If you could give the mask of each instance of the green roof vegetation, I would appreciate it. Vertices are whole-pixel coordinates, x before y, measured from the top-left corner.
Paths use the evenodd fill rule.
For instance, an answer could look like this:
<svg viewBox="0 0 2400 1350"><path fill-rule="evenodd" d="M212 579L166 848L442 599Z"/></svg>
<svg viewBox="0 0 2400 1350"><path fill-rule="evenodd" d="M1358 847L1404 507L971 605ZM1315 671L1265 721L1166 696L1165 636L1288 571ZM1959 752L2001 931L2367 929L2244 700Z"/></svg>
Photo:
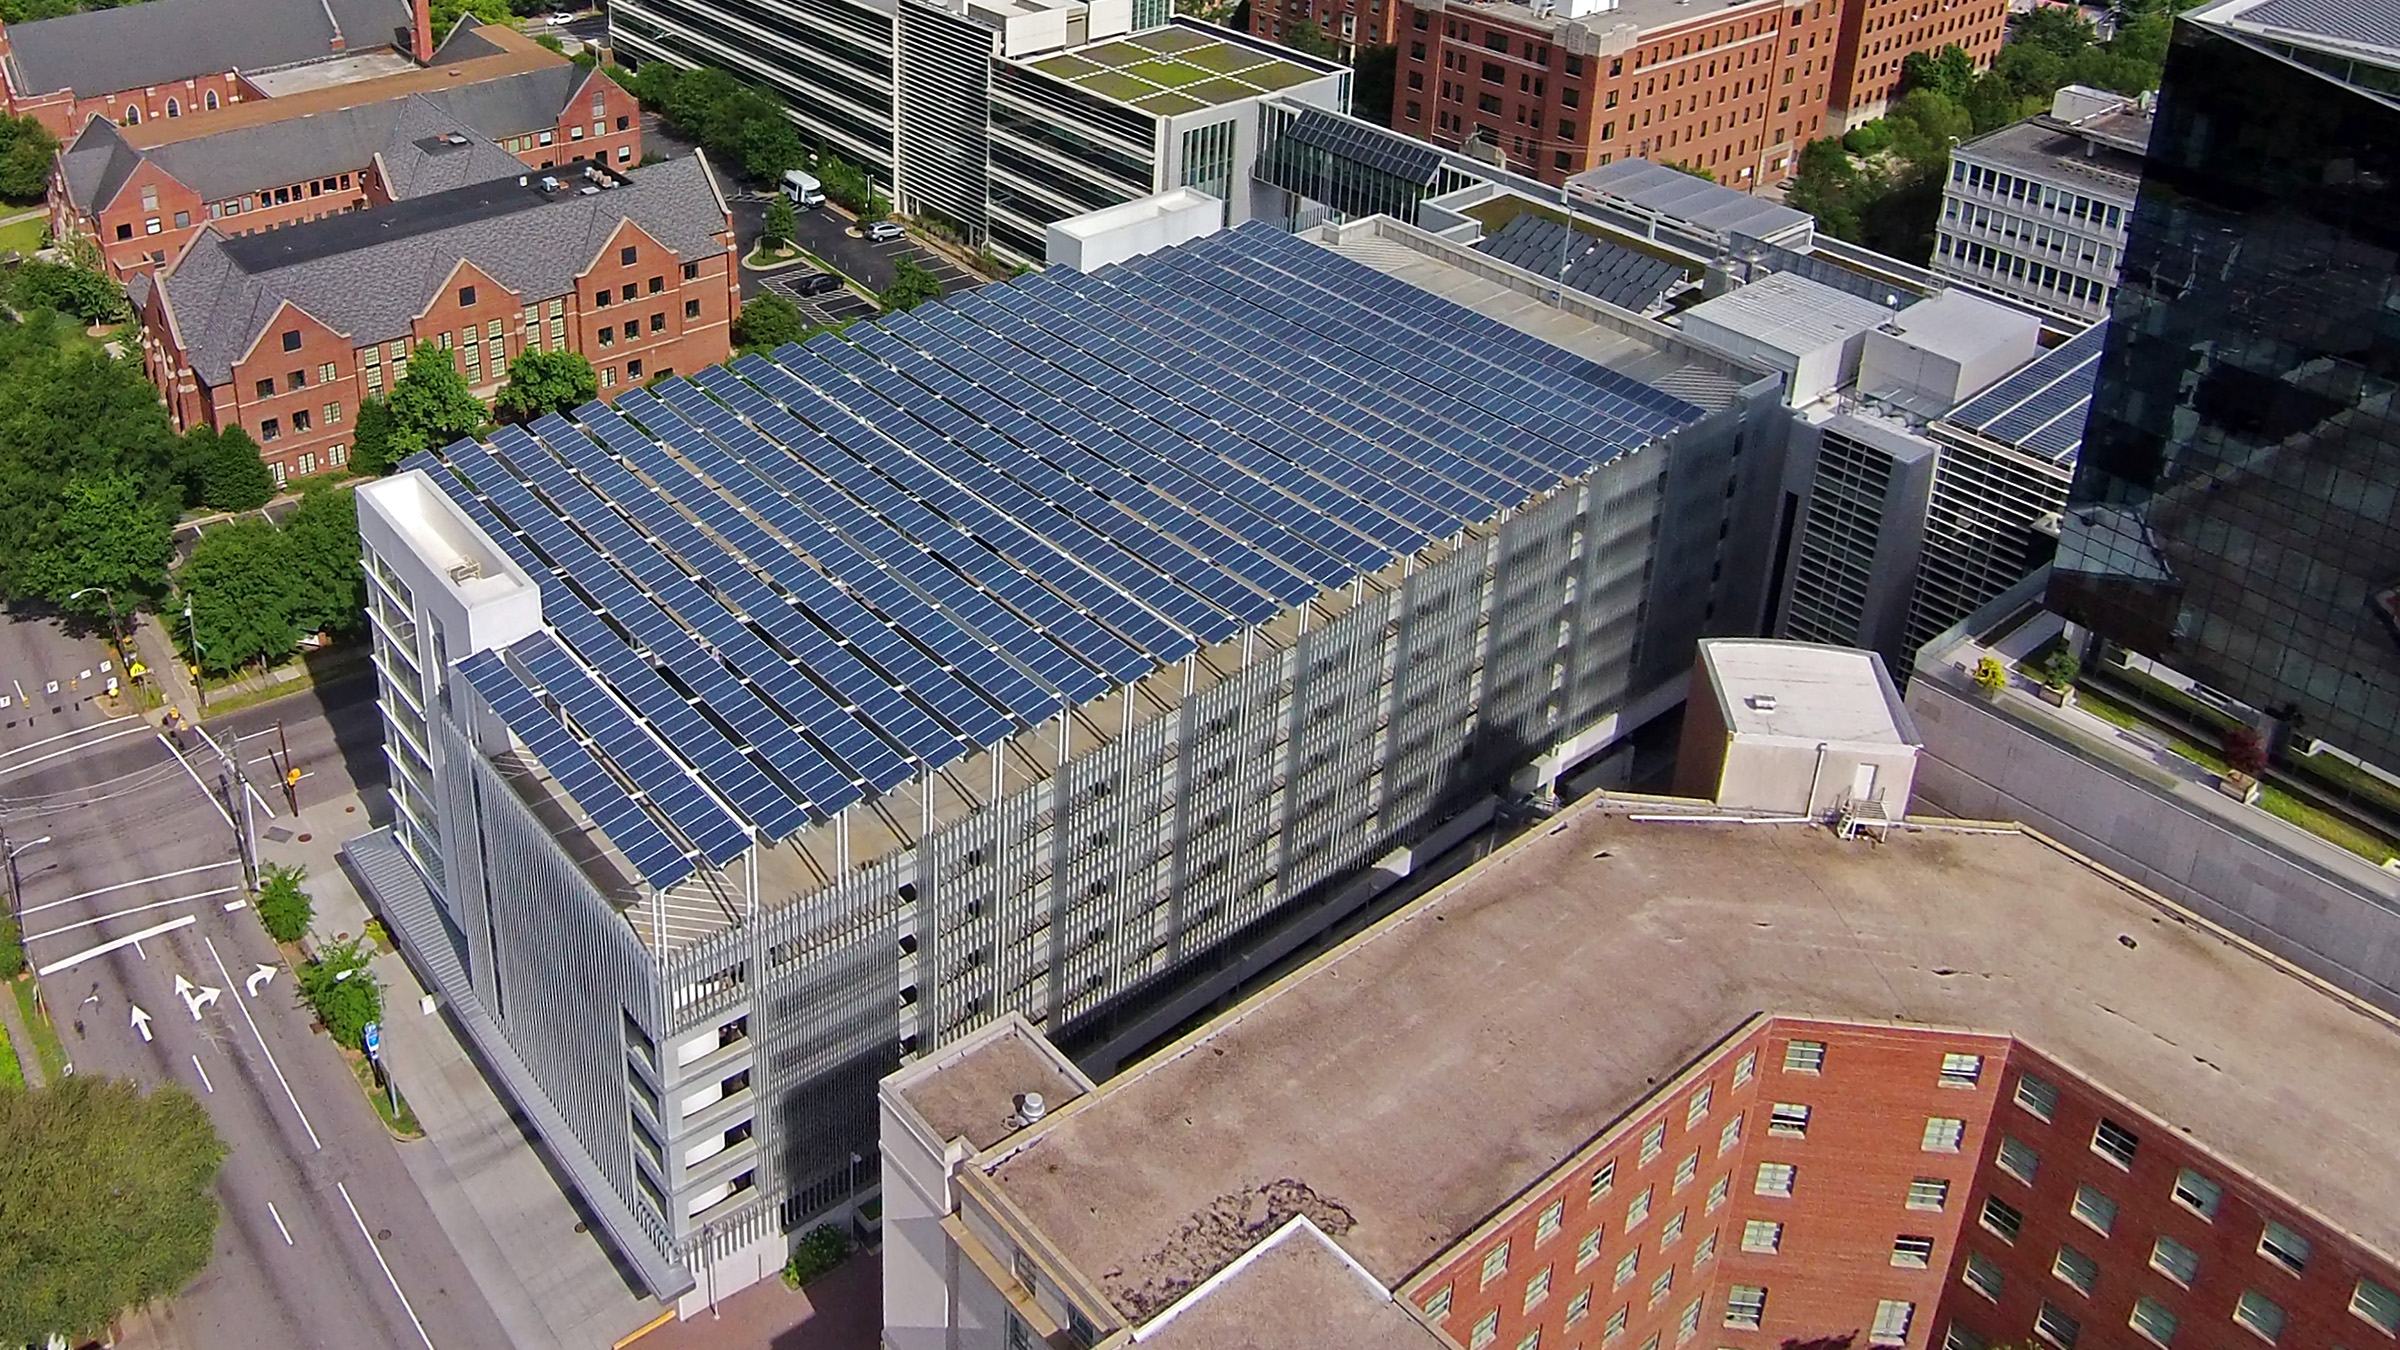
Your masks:
<svg viewBox="0 0 2400 1350"><path fill-rule="evenodd" d="M1251 98L1324 77L1329 73L1249 46L1181 28L1166 27L1103 42L1029 63L1029 69L1157 116L1170 116Z"/></svg>

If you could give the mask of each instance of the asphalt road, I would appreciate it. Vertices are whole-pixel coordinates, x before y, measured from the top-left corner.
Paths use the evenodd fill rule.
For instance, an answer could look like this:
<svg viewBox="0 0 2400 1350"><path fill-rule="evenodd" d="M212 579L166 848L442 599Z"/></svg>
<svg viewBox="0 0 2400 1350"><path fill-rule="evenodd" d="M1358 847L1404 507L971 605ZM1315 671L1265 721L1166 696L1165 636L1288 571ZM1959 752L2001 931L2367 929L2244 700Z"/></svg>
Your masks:
<svg viewBox="0 0 2400 1350"><path fill-rule="evenodd" d="M342 1059L298 1004L292 975L246 905L231 813L246 804L223 786L223 760L197 731L184 733L185 754L142 718L114 716L87 697L103 680L104 643L69 636L49 621L15 619L0 629L0 817L14 849L29 954L77 1071L183 1085L198 1095L230 1150L216 1186L223 1209L213 1262L153 1323L168 1346L213 1347L503 1347L507 1340ZM359 680L325 704L303 699L234 716L207 731L249 759L264 756L278 714L302 773L334 776L373 751L372 681ZM270 767L251 765L266 799L246 802L262 832L284 813Z"/></svg>

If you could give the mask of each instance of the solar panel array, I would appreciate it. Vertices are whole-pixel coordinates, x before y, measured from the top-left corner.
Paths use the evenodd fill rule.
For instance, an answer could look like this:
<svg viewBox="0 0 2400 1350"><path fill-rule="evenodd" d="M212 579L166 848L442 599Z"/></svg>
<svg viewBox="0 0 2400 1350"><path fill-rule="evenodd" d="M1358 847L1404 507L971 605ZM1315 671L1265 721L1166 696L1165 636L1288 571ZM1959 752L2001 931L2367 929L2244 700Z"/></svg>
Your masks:
<svg viewBox="0 0 2400 1350"><path fill-rule="evenodd" d="M2108 324L2103 321L2082 331L1959 406L1946 420L2063 465L2072 464L2080 449Z"/></svg>
<svg viewBox="0 0 2400 1350"><path fill-rule="evenodd" d="M1282 133L1299 143L1366 166L1421 186L1430 185L1444 161L1440 153L1427 144L1360 120L1313 107L1302 112Z"/></svg>
<svg viewBox="0 0 2400 1350"><path fill-rule="evenodd" d="M1641 314L1658 305L1668 290L1686 278L1682 268L1637 250L1570 229L1561 223L1528 214L1515 217L1497 233L1477 242L1474 247L1501 260L1548 277L1559 277L1564 263L1564 285Z"/></svg>
<svg viewBox="0 0 2400 1350"><path fill-rule="evenodd" d="M408 461L425 470L541 585L548 632L460 664L462 672L653 886L738 855L752 830L773 840L952 762L1534 497L1702 417L1702 409L1268 226L1248 226L1086 276L1058 268L651 387Z"/></svg>

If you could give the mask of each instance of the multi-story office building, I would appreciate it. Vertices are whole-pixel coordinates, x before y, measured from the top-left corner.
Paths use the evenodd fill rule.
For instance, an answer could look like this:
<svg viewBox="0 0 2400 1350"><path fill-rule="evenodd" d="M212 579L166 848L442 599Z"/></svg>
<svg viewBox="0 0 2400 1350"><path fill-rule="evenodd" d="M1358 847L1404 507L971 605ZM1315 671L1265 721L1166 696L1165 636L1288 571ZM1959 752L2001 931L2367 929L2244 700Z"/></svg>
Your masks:
<svg viewBox="0 0 2400 1350"><path fill-rule="evenodd" d="M1983 286L2057 314L2092 322L2105 317L2116 285L2153 116L2147 104L2078 85L2057 92L2051 111L1957 145L1952 151L1933 263L1937 272Z"/></svg>
<svg viewBox="0 0 2400 1350"><path fill-rule="evenodd" d="M1909 606L1904 653L1912 653L2048 563L2056 550L2058 523L2074 473L2106 330L2100 323L2067 340L1930 425L1926 433L1938 448L1913 594Z"/></svg>
<svg viewBox="0 0 2400 1350"><path fill-rule="evenodd" d="M2400 217L2384 201L2399 172L2400 118L2388 91L2400 72L2400 47L2383 12L2371 5L2225 0L2177 20L2125 262L2048 599L2063 614L2301 732L2385 765L2400 765L2400 518L2391 500L2400 472L2400 430L2390 406L2395 356L2387 301L2400 277Z"/></svg>
<svg viewBox="0 0 2400 1350"><path fill-rule="evenodd" d="M886 1081L883 1103L885 1344L896 1350L993 1350L1055 1335L1081 1344L1491 1347L1848 1345L1906 1350L1999 1346L2376 1345L2400 1331L2400 1229L2380 1175L2400 1136L2385 1103L2400 1086L2400 1034L2392 1021L2045 839L2003 828L1896 831L1878 847L1812 825L1700 824L1704 803L1595 802L1549 824L1129 1071L1096 1086L1029 1024L1002 1023Z"/></svg>
<svg viewBox="0 0 2400 1350"><path fill-rule="evenodd" d="M1553 185L1588 169L1634 156L1704 170L1719 182L1748 190L1785 177L1800 146L1824 131L1843 6L1828 0L1793 7L1753 0L1698 12L1674 0L1618 0L1562 6L1429 0L1409 6L1398 32L1398 82L1392 113L1393 128Z"/></svg>
<svg viewBox="0 0 2400 1350"><path fill-rule="evenodd" d="M1656 327L1574 299L1553 309L1538 278L1466 271L1472 252L1380 220L1316 243L1252 224L1086 276L1054 269L428 455L359 494L396 825L349 847L395 934L553 1149L626 1259L660 1292L738 1287L782 1264L786 1232L872 1181L876 1080L1006 1012L1109 1056L1158 1034L1128 1023L1222 995L1243 970L1364 903L1354 871L1471 829L1477 802L1532 763L1536 785L1679 703L1699 633L1757 589L1737 554L1778 432L1773 383Z"/></svg>

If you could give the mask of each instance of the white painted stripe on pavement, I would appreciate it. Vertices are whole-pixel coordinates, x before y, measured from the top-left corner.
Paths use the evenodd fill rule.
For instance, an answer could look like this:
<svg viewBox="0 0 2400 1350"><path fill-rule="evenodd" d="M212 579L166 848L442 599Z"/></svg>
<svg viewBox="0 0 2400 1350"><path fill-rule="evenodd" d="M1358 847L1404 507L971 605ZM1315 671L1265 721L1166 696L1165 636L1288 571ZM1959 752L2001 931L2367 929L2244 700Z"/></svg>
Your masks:
<svg viewBox="0 0 2400 1350"><path fill-rule="evenodd" d="M89 724L23 745L0 750L0 760L96 730L118 725L128 721L142 720L135 714Z"/></svg>
<svg viewBox="0 0 2400 1350"><path fill-rule="evenodd" d="M295 1245L273 1202L269 1201L267 1206L279 1232L289 1247Z"/></svg>
<svg viewBox="0 0 2400 1350"><path fill-rule="evenodd" d="M224 912L236 912L247 907L248 901L238 899L227 903L223 907Z"/></svg>
<svg viewBox="0 0 2400 1350"><path fill-rule="evenodd" d="M283 1089L289 1102L316 1150L321 1151L322 1145L282 1070L267 1046L255 1020L249 1012L246 1000L236 999L234 1003L241 1013L262 1053ZM225 980L224 988L232 988L235 983L211 939L204 935L203 941ZM187 917L186 923L193 921Z"/></svg>
<svg viewBox="0 0 2400 1350"><path fill-rule="evenodd" d="M149 729L147 722L143 722L78 745L70 746L30 760L0 766L0 777L11 775L53 760L77 754L106 742L130 735L137 735Z"/></svg>
<svg viewBox="0 0 2400 1350"><path fill-rule="evenodd" d="M213 1095L213 1083L211 1083L195 1052L191 1057L192 1062L205 1088L209 1093Z"/></svg>
<svg viewBox="0 0 2400 1350"><path fill-rule="evenodd" d="M39 933L27 934L23 940L28 942L56 936L134 914L239 892L241 887L222 887L207 891L143 905L50 929Z"/></svg>
<svg viewBox="0 0 2400 1350"><path fill-rule="evenodd" d="M337 1180L337 1190L344 1200L367 1243L427 1350L434 1350L433 1343L384 1257L371 1232L343 1184Z"/></svg>
<svg viewBox="0 0 2400 1350"><path fill-rule="evenodd" d="M37 976L45 976L70 968L87 960L117 949L136 944L140 941L195 924L196 916L187 915L130 935L119 938L40 967L36 971Z"/></svg>
<svg viewBox="0 0 2400 1350"><path fill-rule="evenodd" d="M23 912L28 915L117 891L161 881L174 879L220 868L240 866L238 860L226 860L120 883L69 896L63 899L26 908Z"/></svg>
<svg viewBox="0 0 2400 1350"><path fill-rule="evenodd" d="M218 802L207 786L173 742L162 733L158 735L159 742L168 748L223 820L230 827L234 824L223 803Z"/></svg>

